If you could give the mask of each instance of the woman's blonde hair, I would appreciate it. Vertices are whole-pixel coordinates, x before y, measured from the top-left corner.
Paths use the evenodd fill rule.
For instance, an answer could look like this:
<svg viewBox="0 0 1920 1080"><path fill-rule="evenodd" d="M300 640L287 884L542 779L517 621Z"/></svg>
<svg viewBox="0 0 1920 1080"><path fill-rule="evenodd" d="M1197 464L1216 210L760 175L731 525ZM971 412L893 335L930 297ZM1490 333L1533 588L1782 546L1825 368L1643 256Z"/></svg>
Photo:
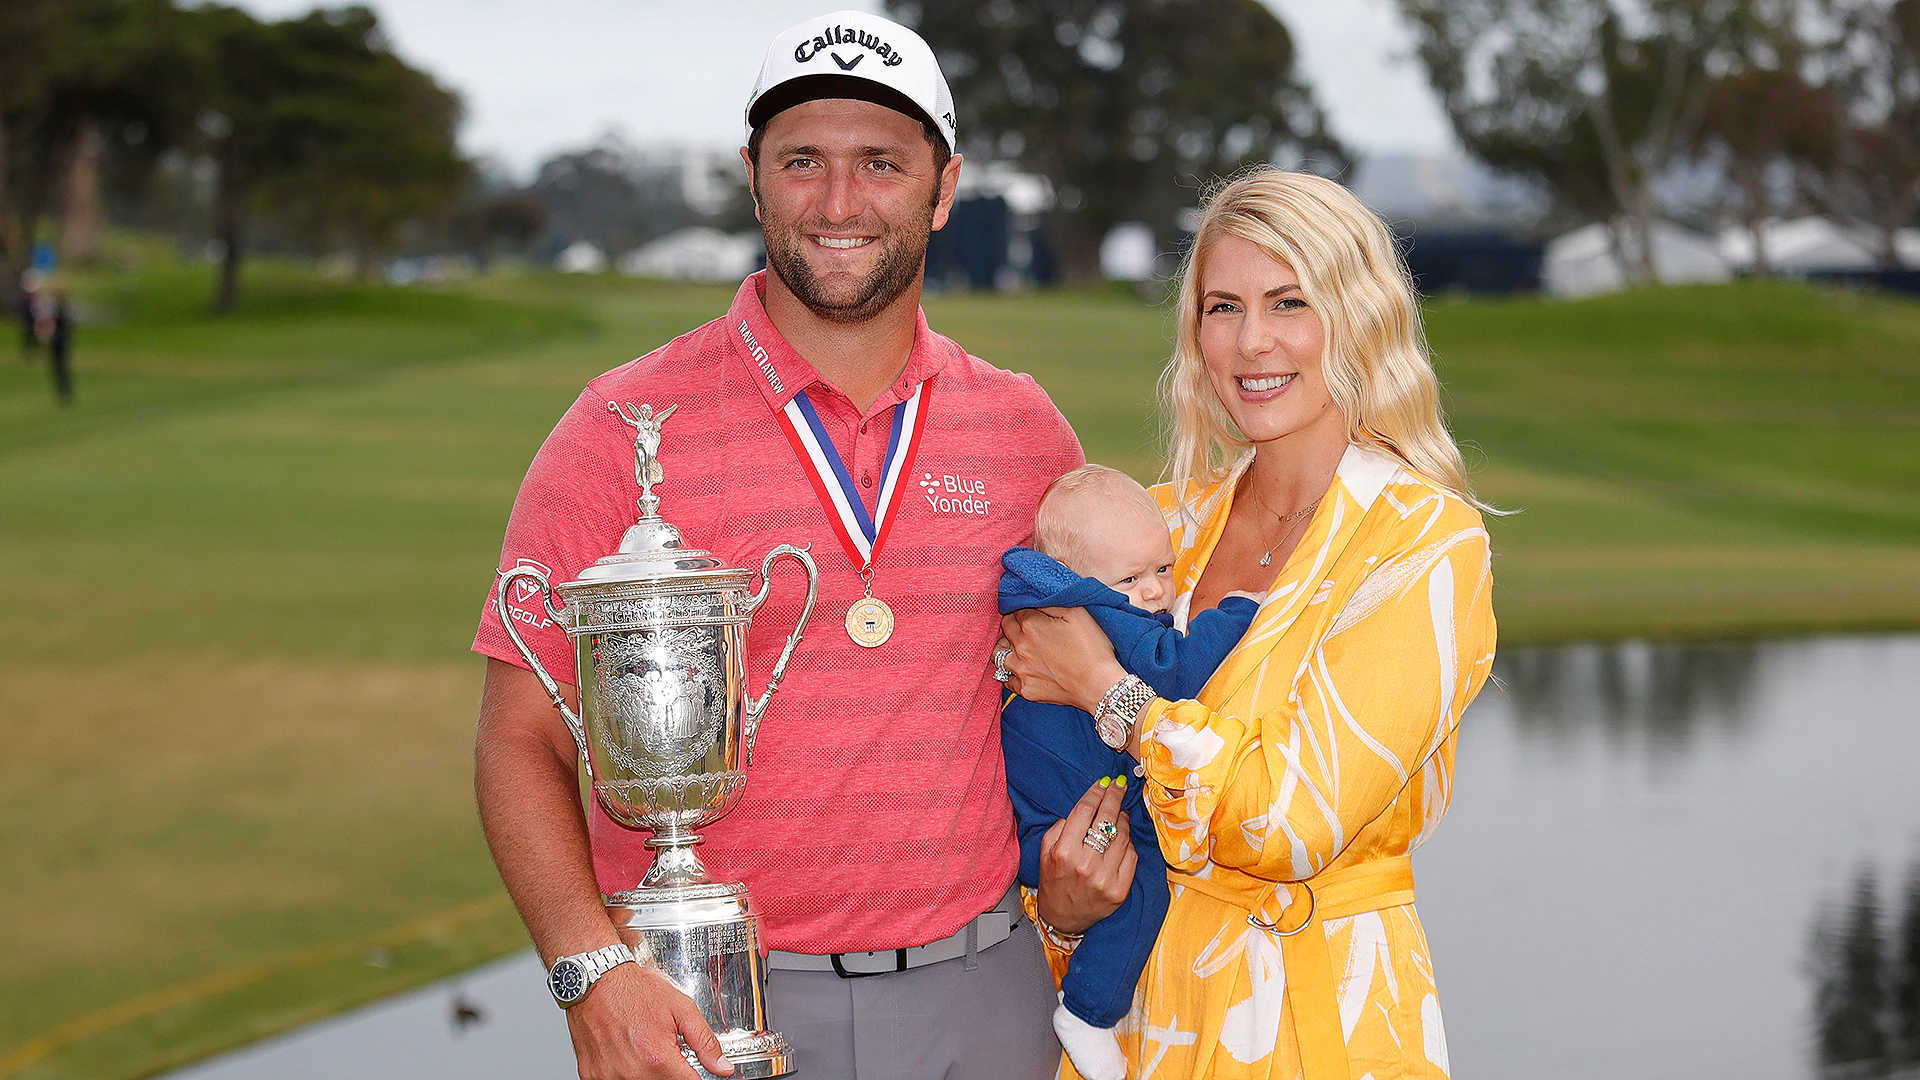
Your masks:
<svg viewBox="0 0 1920 1080"><path fill-rule="evenodd" d="M1325 340L1322 369L1332 400L1345 416L1348 442L1385 450L1416 473L1474 504L1459 450L1445 427L1414 290L1393 239L1383 222L1344 186L1319 176L1262 166L1238 176L1205 199L1195 239L1181 270L1175 349L1160 384L1169 427L1168 466L1172 481L1217 482L1252 445L1232 420L1213 387L1199 345L1203 263L1222 236L1247 240L1298 275L1303 297L1322 322Z"/></svg>

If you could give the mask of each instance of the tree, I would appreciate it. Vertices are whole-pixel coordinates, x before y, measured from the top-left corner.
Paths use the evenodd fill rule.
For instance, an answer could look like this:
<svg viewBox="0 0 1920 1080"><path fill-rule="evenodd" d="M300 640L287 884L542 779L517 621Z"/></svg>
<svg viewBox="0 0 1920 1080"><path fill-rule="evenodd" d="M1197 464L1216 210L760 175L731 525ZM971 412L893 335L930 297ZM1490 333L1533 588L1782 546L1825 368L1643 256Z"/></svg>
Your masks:
<svg viewBox="0 0 1920 1080"><path fill-rule="evenodd" d="M1886 947L1874 875L1864 867L1857 873L1846 912L1826 916L1816 925L1815 940L1817 1053L1820 1065L1866 1067L1873 1076L1883 1074L1890 1057Z"/></svg>
<svg viewBox="0 0 1920 1080"><path fill-rule="evenodd" d="M1821 175L1831 167L1837 151L1834 122L1839 106L1832 88L1809 80L1809 45L1800 37L1795 5L1781 4L1761 14L1748 40L1737 50L1738 66L1713 80L1707 90L1701 123L1695 137L1697 153L1720 168L1726 178L1724 206L1746 227L1754 242L1754 273L1764 275L1770 270L1766 241L1766 221L1784 208L1804 177Z"/></svg>
<svg viewBox="0 0 1920 1080"><path fill-rule="evenodd" d="M177 145L189 131L205 57L196 52L187 17L167 0L12 0L0 10L0 261L0 265L16 269L42 217L55 210L61 219L63 256L84 264L97 254L100 226L100 153L109 136L138 130L146 163L166 146Z"/></svg>
<svg viewBox="0 0 1920 1080"><path fill-rule="evenodd" d="M213 47L215 80L199 124L218 172L213 229L223 248L215 310L230 311L236 304L249 223L262 205L274 205L315 231L337 226L352 237L365 266L392 238L400 223L451 200L467 173L451 143L459 104L428 77L409 68L390 52L371 11L358 7L316 11L285 23L262 23L236 8L197 8Z"/></svg>
<svg viewBox="0 0 1920 1080"><path fill-rule="evenodd" d="M1538 180L1566 210L1607 221L1612 229L1616 256L1630 282L1654 281L1651 233L1659 208L1656 185L1693 142L1704 114L1717 65L1724 71L1729 46L1751 20L1749 0L1399 0L1416 37L1419 55L1464 147L1497 170Z"/></svg>
<svg viewBox="0 0 1920 1080"><path fill-rule="evenodd" d="M343 62L341 93L335 95L332 137L316 148L307 167L269 180L265 199L324 246L337 237L354 251L358 277L366 280L398 242L402 227L417 221L449 222L457 211L460 195L472 177L471 165L458 153L455 138L462 111L458 97L384 48L374 47ZM332 24L310 18L290 28L296 33L328 32ZM374 32L369 13L364 37L371 42Z"/></svg>
<svg viewBox="0 0 1920 1080"><path fill-rule="evenodd" d="M964 151L1010 159L1051 181L1056 195L1055 240L1067 278L1082 280L1098 276L1098 247L1112 225L1138 215L1158 217L1166 227L1179 206L1190 205L1202 184L1262 160L1305 160L1318 169L1337 173L1349 163L1310 90L1296 75L1294 43L1284 25L1257 0L996 0L887 0L889 12L923 34L937 54L953 88Z"/></svg>
<svg viewBox="0 0 1920 1080"><path fill-rule="evenodd" d="M1843 26L1842 38L1834 53L1835 83L1843 95L1833 167L1825 172L1817 195L1830 213L1870 223L1880 235L1880 262L1891 269L1902 264L1896 240L1898 232L1911 224L1920 205L1920 0L1829 0L1827 12Z"/></svg>

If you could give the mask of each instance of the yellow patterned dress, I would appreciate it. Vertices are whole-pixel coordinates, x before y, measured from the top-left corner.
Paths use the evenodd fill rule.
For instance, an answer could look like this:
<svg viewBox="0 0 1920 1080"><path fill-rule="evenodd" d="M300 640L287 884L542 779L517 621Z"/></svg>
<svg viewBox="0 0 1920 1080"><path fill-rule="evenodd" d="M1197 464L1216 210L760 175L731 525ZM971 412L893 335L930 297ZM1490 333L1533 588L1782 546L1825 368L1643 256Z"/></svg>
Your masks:
<svg viewBox="0 0 1920 1080"><path fill-rule="evenodd" d="M1415 910L1408 856L1437 826L1450 800L1457 721L1489 674L1495 645L1488 538L1477 510L1377 451L1350 446L1300 545L1286 562L1248 633L1194 701L1155 701L1143 715L1143 766L1174 890L1169 914L1119 1035L1133 1080L1223 1078L1334 1080L1448 1076L1448 1060L1428 948ZM1237 471L1220 484L1188 489L1185 510L1169 485L1154 489L1173 530L1179 590L1190 595L1225 525ZM1052 950L1056 978L1064 972L1066 954ZM1063 1057L1061 1076L1078 1077Z"/></svg>

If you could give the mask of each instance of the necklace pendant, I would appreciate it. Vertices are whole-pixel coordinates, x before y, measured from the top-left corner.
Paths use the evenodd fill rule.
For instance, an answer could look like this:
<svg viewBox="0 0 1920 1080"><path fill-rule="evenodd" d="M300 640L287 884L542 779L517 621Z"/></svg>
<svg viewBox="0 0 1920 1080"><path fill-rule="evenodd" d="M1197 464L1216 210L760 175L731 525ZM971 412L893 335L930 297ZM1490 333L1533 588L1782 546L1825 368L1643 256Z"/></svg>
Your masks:
<svg viewBox="0 0 1920 1080"><path fill-rule="evenodd" d="M1265 567L1270 565L1272 553L1269 551L1264 553L1259 561L1259 565Z"/></svg>

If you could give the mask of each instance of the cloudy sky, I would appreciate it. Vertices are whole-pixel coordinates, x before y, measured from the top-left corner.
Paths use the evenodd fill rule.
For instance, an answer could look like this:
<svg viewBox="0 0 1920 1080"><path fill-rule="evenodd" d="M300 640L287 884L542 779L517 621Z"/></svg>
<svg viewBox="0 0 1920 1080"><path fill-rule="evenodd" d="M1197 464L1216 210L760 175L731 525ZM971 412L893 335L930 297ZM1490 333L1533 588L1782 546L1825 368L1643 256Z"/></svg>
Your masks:
<svg viewBox="0 0 1920 1080"><path fill-rule="evenodd" d="M520 176L555 150L579 147L613 129L640 143L667 141L718 147L738 146L742 136L740 118L767 41L784 28L832 8L818 0L370 0L401 53L462 93L469 112L462 139L468 152L489 155ZM1343 140L1363 151L1434 151L1450 145L1450 135L1393 13L1393 0L1263 0L1281 14L1300 46L1304 65ZM241 0L244 7L271 18L299 14L315 6L315 0ZM879 10L879 0L853 0L851 6Z"/></svg>

